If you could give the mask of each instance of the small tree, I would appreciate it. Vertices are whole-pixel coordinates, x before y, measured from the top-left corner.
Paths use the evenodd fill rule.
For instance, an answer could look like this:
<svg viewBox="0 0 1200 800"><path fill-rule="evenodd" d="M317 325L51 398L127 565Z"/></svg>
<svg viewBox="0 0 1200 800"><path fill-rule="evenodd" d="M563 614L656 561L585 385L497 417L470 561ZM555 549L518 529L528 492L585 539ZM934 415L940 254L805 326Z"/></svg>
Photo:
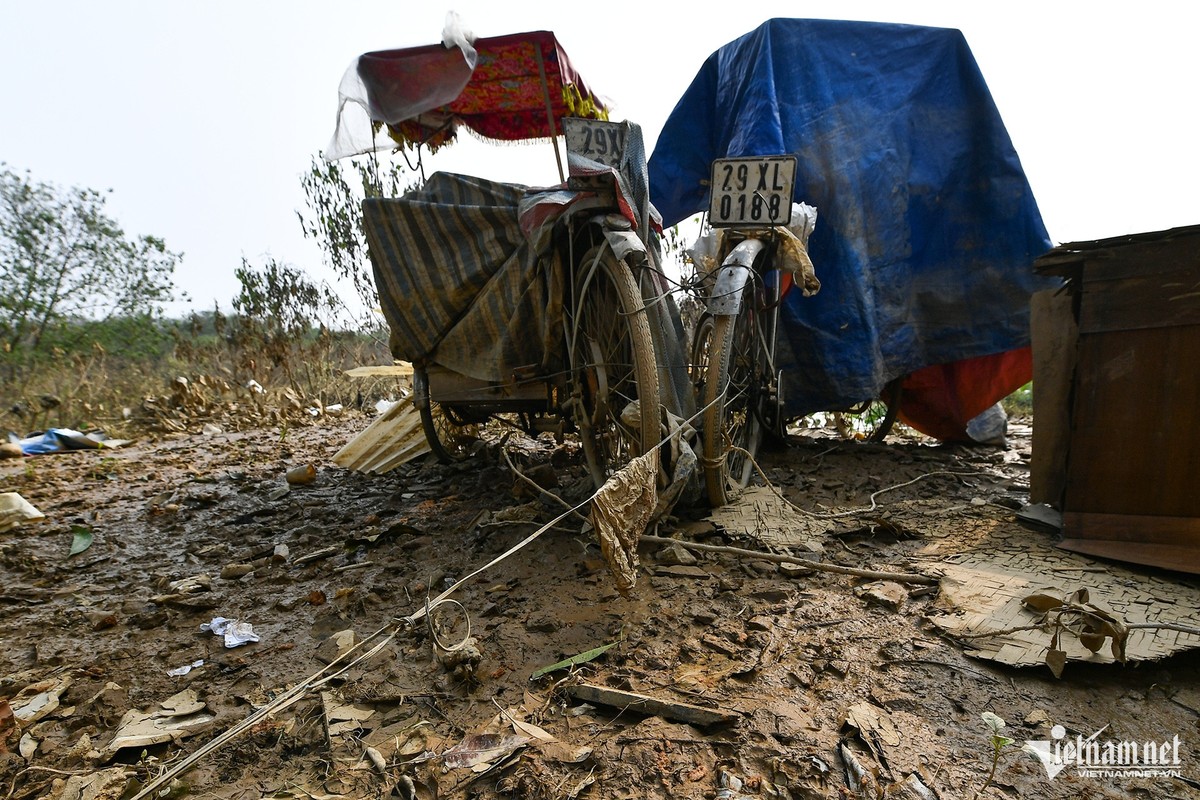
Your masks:
<svg viewBox="0 0 1200 800"><path fill-rule="evenodd" d="M234 271L241 287L232 304L236 314L228 339L243 352L242 366L253 370L274 367L283 369L289 383L298 388L300 382L293 363L312 368L314 351L326 347L329 334L326 322L332 318L341 301L329 286L314 284L302 269L270 259L260 268L243 259L242 265Z"/></svg>
<svg viewBox="0 0 1200 800"><path fill-rule="evenodd" d="M397 196L420 185L422 181L416 174L421 164L410 165L408 171L397 162L389 160L382 163L376 153L336 161L326 161L319 155L313 158L310 169L300 180L309 206L307 212L297 211L304 236L315 240L323 252L327 265L342 279L350 282L362 304L369 309L377 308L379 300L369 261L366 240L362 222L361 203L364 198Z"/></svg>
<svg viewBox="0 0 1200 800"><path fill-rule="evenodd" d="M116 318L135 325L153 326L161 318L163 305L174 297L173 273L182 256L168 250L163 240L149 235L131 239L105 212L105 195L89 188L63 189L16 173L0 161L0 311L0 357L10 364L29 362L52 346L67 347L85 336L89 328Z"/></svg>

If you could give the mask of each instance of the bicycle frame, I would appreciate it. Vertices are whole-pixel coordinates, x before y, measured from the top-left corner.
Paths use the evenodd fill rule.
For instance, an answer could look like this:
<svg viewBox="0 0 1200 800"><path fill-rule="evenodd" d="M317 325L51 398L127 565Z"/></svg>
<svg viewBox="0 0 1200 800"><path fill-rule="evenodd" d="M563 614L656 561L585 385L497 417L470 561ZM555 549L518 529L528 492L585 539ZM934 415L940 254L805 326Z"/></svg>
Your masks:
<svg viewBox="0 0 1200 800"><path fill-rule="evenodd" d="M703 373L697 381L701 396L705 481L710 505L721 506L749 482L756 452L764 430L777 437L784 436L780 373L775 355L779 329L779 307L785 291L785 276L798 267L805 273L805 289L815 291L818 286L806 255L805 240L790 230L794 207L791 199L796 160L788 155L716 160L711 167L709 221L719 242L715 255L721 264L708 275L709 289L705 299L706 316L699 327L693 354ZM805 239L816 216L803 206L803 235Z"/></svg>

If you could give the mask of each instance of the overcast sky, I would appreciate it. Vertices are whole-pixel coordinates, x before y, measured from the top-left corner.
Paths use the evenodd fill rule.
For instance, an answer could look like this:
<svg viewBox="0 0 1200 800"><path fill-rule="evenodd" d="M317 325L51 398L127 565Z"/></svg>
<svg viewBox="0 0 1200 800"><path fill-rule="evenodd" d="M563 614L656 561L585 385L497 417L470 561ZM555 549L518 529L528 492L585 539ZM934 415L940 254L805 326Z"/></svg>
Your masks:
<svg viewBox="0 0 1200 800"><path fill-rule="evenodd" d="M831 17L959 28L972 49L1016 147L1053 241L1062 243L1200 223L1200 169L1196 78L1200 77L1196 8L1185 3L951 2L752 2L708 3L467 1L454 3L261 1L137 2L126 0L4 0L0 36L0 160L43 181L111 190L109 210L129 234L159 235L185 257L176 281L200 309L228 303L238 289L233 273L244 257L257 264L270 256L325 279L316 245L303 240L295 213L305 205L298 179L332 135L338 83L350 61L361 52L439 42L447 11L454 9L478 36L552 29L583 76L614 104L613 118L638 122L651 150L665 119L709 53L772 17ZM467 138L429 160L426 166L531 184L556 182L555 161L547 146L486 146Z"/></svg>

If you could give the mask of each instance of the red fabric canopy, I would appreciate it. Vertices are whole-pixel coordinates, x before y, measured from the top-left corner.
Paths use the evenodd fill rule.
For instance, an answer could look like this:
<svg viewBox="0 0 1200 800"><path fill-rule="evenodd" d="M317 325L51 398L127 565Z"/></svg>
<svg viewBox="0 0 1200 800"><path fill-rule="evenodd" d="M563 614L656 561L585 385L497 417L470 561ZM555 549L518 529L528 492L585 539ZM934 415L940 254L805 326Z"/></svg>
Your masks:
<svg viewBox="0 0 1200 800"><path fill-rule="evenodd" d="M454 139L457 127L462 124L483 137L499 140L543 139L562 132L557 121L565 115L607 120L608 108L586 85L551 32L539 31L477 39L473 44L479 57L472 72L459 48L446 48L441 44L366 53L358 58L358 73L368 93L371 120L386 124L393 139L400 143L425 143L433 149ZM547 111L548 104L556 122L551 131Z"/></svg>

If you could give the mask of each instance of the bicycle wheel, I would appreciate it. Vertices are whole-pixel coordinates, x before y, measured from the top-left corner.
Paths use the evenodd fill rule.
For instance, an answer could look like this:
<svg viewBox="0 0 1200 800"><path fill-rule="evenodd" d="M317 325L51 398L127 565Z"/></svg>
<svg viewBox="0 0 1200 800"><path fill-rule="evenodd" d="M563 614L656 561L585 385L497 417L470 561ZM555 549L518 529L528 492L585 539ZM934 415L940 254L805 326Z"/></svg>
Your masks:
<svg viewBox="0 0 1200 800"><path fill-rule="evenodd" d="M648 451L660 442L658 375L651 333L640 292L628 267L617 259L606 245L597 245L586 252L580 264L584 282L575 318L568 331L570 349L574 407L573 414L587 462L596 486L601 487L610 475L632 459Z"/></svg>
<svg viewBox="0 0 1200 800"><path fill-rule="evenodd" d="M714 317L704 314L697 323L692 338L691 358L689 364L689 375L696 397L703 397L704 387L709 365L712 339L715 325Z"/></svg>
<svg viewBox="0 0 1200 800"><path fill-rule="evenodd" d="M766 400L763 384L766 367L758 320L759 306L753 279L745 288L740 311L736 316L716 316L714 320L702 397L703 444L706 490L710 505L718 507L726 504L748 485L753 473L753 460L762 438L762 410L759 406Z"/></svg>
<svg viewBox="0 0 1200 800"><path fill-rule="evenodd" d="M478 429L476 425L468 423L456 414L453 409L429 398L419 410L424 433L432 451L441 463L452 463L464 460L472 452L474 443L478 440ZM428 376L423 372L418 378L428 387Z"/></svg>

